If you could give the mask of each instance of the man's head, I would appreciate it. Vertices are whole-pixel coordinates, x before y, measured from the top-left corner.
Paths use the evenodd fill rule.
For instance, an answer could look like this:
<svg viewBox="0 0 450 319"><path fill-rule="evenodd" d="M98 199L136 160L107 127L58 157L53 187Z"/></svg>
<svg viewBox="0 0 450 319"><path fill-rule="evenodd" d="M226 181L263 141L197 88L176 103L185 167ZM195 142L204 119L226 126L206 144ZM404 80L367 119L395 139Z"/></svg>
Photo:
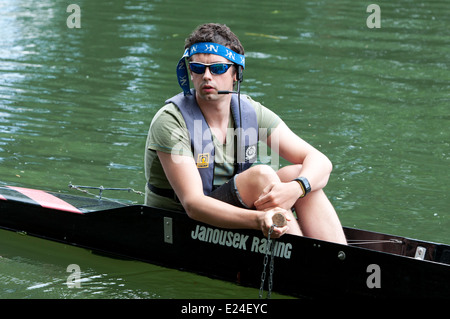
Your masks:
<svg viewBox="0 0 450 319"><path fill-rule="evenodd" d="M244 49L237 36L225 25L212 23L209 23L198 26L192 33L185 41L185 49L191 47L193 44L203 42L210 42L220 44L231 49L232 50L237 53L244 55Z"/></svg>
<svg viewBox="0 0 450 319"><path fill-rule="evenodd" d="M244 49L236 35L225 25L210 23L197 27L189 37L185 40L185 51L177 67L178 81L183 90L185 95L190 94L189 89L188 70L185 59L191 63L189 68L194 85L197 91L198 81L199 75L211 75L215 79L220 80L223 76L231 74L235 81L238 80L236 68L240 68L238 75L242 75L242 70L245 66ZM216 90L230 90L230 88L221 87L220 81L218 81L219 86ZM228 71L233 64L232 71ZM199 63L192 65L194 61Z"/></svg>

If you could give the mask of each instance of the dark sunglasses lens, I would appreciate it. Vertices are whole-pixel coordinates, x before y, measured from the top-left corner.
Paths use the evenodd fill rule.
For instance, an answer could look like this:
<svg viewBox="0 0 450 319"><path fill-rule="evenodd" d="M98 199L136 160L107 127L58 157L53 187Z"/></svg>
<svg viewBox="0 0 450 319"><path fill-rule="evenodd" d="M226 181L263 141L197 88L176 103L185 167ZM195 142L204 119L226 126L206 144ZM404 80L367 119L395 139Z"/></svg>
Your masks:
<svg viewBox="0 0 450 319"><path fill-rule="evenodd" d="M189 65L192 72L196 73L197 74L203 74L205 72L206 66L202 65L203 64L194 63L190 63Z"/></svg>
<svg viewBox="0 0 450 319"><path fill-rule="evenodd" d="M230 66L231 65L227 64L217 63L219 64L214 64L210 66L210 69L211 73L216 74L222 74L226 72L229 68Z"/></svg>
<svg viewBox="0 0 450 319"><path fill-rule="evenodd" d="M231 64L220 63L216 63L216 64L209 65L210 71L212 74L216 74L219 75L224 73L228 70L231 65ZM199 63L189 63L189 68L190 66L191 71L197 74L204 74L207 66Z"/></svg>

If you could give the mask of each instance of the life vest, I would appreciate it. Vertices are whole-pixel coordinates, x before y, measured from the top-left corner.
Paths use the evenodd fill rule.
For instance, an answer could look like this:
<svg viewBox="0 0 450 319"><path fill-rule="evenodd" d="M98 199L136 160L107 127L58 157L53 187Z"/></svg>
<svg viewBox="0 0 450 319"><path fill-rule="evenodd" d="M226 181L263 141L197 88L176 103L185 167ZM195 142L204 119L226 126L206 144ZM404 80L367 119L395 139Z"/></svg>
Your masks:
<svg viewBox="0 0 450 319"><path fill-rule="evenodd" d="M211 131L198 105L194 94L185 96L182 92L167 100L166 103L173 103L178 107L184 119L189 132L192 149L203 184L203 191L205 195L209 195L213 191L214 175L214 161L215 149L213 144ZM257 156L258 128L256 113L253 107L246 97L241 97L240 103L241 113L239 115L239 108L238 97L233 94L231 100L231 111L237 129L235 131L239 140L239 132L241 132L241 143L245 147L237 147L237 151L235 155L235 174L239 173L249 168L256 160ZM242 118L242 127L240 122Z"/></svg>

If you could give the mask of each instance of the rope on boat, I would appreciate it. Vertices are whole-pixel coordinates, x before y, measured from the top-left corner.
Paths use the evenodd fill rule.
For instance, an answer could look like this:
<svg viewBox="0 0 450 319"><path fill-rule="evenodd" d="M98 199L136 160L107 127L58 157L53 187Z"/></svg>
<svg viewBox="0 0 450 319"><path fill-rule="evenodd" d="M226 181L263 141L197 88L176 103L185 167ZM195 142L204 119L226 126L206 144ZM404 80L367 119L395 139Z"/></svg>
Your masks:
<svg viewBox="0 0 450 319"><path fill-rule="evenodd" d="M92 195L99 198L100 199L102 199L102 194L104 190L125 191L132 192L139 195L143 196L144 194L143 192L137 191L132 188L106 188L102 186L97 187L95 186L88 186L74 185L70 183L69 183L68 187L71 188L75 189L87 194ZM86 190L87 189L94 189L99 190L99 195L97 195L93 194ZM105 197L106 199L110 200L112 199L109 199Z"/></svg>
<svg viewBox="0 0 450 319"><path fill-rule="evenodd" d="M375 239L376 240L348 240L348 243L351 245L356 245L375 244L384 243L401 244L404 242L400 241L402 240L390 238L392 239L379 240Z"/></svg>

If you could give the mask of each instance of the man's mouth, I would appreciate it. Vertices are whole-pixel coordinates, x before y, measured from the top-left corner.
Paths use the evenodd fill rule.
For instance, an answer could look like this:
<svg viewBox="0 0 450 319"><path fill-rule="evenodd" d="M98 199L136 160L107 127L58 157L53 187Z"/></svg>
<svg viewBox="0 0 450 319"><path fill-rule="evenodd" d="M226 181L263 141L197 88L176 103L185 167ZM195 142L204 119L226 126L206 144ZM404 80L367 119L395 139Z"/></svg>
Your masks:
<svg viewBox="0 0 450 319"><path fill-rule="evenodd" d="M207 84L205 85L204 86L203 84L202 89L209 92L210 91L214 90L216 89L212 86Z"/></svg>

